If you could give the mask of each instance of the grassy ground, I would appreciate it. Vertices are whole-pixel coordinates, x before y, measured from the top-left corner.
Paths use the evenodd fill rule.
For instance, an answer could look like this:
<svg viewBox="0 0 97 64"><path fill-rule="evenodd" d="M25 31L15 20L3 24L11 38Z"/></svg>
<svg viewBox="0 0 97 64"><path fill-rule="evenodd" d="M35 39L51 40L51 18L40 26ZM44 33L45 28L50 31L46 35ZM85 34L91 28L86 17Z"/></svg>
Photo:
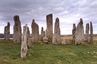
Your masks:
<svg viewBox="0 0 97 64"><path fill-rule="evenodd" d="M20 44L14 44L12 40L9 42L8 43L4 42L5 41L1 39L0 42L0 64L97 64L97 40L94 41L94 43L86 43L83 45L78 45L78 46L73 44L69 45L61 45L45 44L33 44L31 48L27 50L29 51L28 52L27 57L22 59L21 57L20 59L20 54L21 48Z"/></svg>

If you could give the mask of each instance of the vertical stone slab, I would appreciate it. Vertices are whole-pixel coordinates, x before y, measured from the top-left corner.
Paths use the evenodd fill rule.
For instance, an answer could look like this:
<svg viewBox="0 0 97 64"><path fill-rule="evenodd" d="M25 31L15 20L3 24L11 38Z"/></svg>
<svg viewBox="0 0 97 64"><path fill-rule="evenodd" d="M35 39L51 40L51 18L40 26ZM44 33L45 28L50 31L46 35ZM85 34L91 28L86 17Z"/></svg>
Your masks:
<svg viewBox="0 0 97 64"><path fill-rule="evenodd" d="M41 41L43 41L43 37L45 37L45 31L43 30L43 26L41 29Z"/></svg>
<svg viewBox="0 0 97 64"><path fill-rule="evenodd" d="M31 47L32 45L30 38L30 34L29 27L27 27L27 36L28 46Z"/></svg>
<svg viewBox="0 0 97 64"><path fill-rule="evenodd" d="M75 37L75 44L84 44L84 31L83 22L82 18L80 18L80 22L78 24L76 28Z"/></svg>
<svg viewBox="0 0 97 64"><path fill-rule="evenodd" d="M90 42L93 42L93 29L92 22L90 22Z"/></svg>
<svg viewBox="0 0 97 64"><path fill-rule="evenodd" d="M56 18L54 30L53 41L52 43L55 44L61 44L61 38L60 31L59 22L59 18Z"/></svg>
<svg viewBox="0 0 97 64"><path fill-rule="evenodd" d="M87 23L86 26L86 36L85 34L86 38L86 42L87 40L89 43L90 39L89 36L90 38L89 33L89 23Z"/></svg>
<svg viewBox="0 0 97 64"><path fill-rule="evenodd" d="M39 27L37 23L36 25L34 18L31 26L32 28L32 42L34 43L39 41Z"/></svg>
<svg viewBox="0 0 97 64"><path fill-rule="evenodd" d="M23 27L23 32L22 37L21 50L21 58L22 58L26 57L27 53L27 49L28 51L27 46L27 25L26 25L24 26Z"/></svg>
<svg viewBox="0 0 97 64"><path fill-rule="evenodd" d="M75 36L76 26L77 25L73 24L72 35L73 40L75 43Z"/></svg>
<svg viewBox="0 0 97 64"><path fill-rule="evenodd" d="M10 23L8 21L7 26L5 26L4 31L4 38L7 43L10 39Z"/></svg>
<svg viewBox="0 0 97 64"><path fill-rule="evenodd" d="M21 23L19 19L19 17L20 16L16 15L14 17L14 23L15 23L13 28L14 28L13 32L14 30L14 36L13 37L14 43L20 43L21 41Z"/></svg>
<svg viewBox="0 0 97 64"><path fill-rule="evenodd" d="M50 14L46 16L47 29L46 30L46 37L47 37L49 42L52 42L53 34L53 18L52 14Z"/></svg>

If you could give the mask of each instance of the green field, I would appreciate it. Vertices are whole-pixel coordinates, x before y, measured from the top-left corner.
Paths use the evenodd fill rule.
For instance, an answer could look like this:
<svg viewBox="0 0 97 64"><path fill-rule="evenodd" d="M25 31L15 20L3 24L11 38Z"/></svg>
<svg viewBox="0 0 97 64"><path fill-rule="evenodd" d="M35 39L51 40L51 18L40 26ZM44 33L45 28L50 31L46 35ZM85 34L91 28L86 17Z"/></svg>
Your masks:
<svg viewBox="0 0 97 64"><path fill-rule="evenodd" d="M21 45L19 44L14 44L12 40L11 41L7 43L2 39L0 41L0 64L97 64L97 40L94 41L94 43L87 43L86 41L84 45L76 45L73 43L69 45L62 45L46 44L43 43L39 44L40 43L36 44L33 44L31 48L28 49L28 53L25 59L24 57L23 60L20 56L21 49Z"/></svg>

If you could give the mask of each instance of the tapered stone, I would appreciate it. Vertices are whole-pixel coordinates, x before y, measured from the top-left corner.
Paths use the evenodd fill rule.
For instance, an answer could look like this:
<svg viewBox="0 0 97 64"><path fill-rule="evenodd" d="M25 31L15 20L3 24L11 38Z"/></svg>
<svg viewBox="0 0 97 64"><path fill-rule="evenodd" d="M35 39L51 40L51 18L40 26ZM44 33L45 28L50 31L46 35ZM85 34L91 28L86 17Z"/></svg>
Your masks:
<svg viewBox="0 0 97 64"><path fill-rule="evenodd" d="M74 43L75 41L75 36L76 26L77 25L73 24L72 36Z"/></svg>
<svg viewBox="0 0 97 64"><path fill-rule="evenodd" d="M86 26L86 33L85 38L86 36L86 41L90 42L88 41L90 41L89 30L89 23L87 23Z"/></svg>
<svg viewBox="0 0 97 64"><path fill-rule="evenodd" d="M90 22L90 42L93 42L93 29L92 22Z"/></svg>
<svg viewBox="0 0 97 64"><path fill-rule="evenodd" d="M28 46L31 47L32 45L30 37L30 34L29 27L27 27L27 36Z"/></svg>
<svg viewBox="0 0 97 64"><path fill-rule="evenodd" d="M20 43L21 41L21 34L22 36L21 31L21 23L19 19L19 16L17 15L15 16L14 17L14 24L15 22L14 27L14 31L13 29L14 33L14 36L13 37L14 43Z"/></svg>
<svg viewBox="0 0 97 64"><path fill-rule="evenodd" d="M37 23L36 25L34 18L31 26L32 28L32 42L34 43L39 41L39 27Z"/></svg>
<svg viewBox="0 0 97 64"><path fill-rule="evenodd" d="M59 20L60 19L56 18L54 30L53 41L52 43L55 44L61 44L61 40L60 29L59 24Z"/></svg>
<svg viewBox="0 0 97 64"><path fill-rule="evenodd" d="M4 38L7 43L10 39L10 23L8 21L7 26L5 26L4 31Z"/></svg>
<svg viewBox="0 0 97 64"><path fill-rule="evenodd" d="M84 31L83 22L82 18L80 18L80 22L78 24L76 28L75 37L75 44L84 44Z"/></svg>

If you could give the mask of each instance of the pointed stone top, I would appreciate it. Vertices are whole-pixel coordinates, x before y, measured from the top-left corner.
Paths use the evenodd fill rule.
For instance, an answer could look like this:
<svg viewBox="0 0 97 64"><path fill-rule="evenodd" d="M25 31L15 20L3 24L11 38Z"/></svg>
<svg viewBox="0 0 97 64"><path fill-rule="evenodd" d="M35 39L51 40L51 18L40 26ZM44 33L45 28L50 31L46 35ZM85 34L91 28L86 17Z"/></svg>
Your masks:
<svg viewBox="0 0 97 64"><path fill-rule="evenodd" d="M33 18L32 22L35 23L35 20Z"/></svg>
<svg viewBox="0 0 97 64"><path fill-rule="evenodd" d="M83 20L84 19L80 18L80 24L83 24Z"/></svg>
<svg viewBox="0 0 97 64"><path fill-rule="evenodd" d="M17 15L14 16L14 21L19 21L19 16Z"/></svg>
<svg viewBox="0 0 97 64"><path fill-rule="evenodd" d="M43 32L43 27L41 29Z"/></svg>
<svg viewBox="0 0 97 64"><path fill-rule="evenodd" d="M10 23L8 21L7 26L10 26Z"/></svg>
<svg viewBox="0 0 97 64"><path fill-rule="evenodd" d="M59 18L57 16L56 21L59 21Z"/></svg>

